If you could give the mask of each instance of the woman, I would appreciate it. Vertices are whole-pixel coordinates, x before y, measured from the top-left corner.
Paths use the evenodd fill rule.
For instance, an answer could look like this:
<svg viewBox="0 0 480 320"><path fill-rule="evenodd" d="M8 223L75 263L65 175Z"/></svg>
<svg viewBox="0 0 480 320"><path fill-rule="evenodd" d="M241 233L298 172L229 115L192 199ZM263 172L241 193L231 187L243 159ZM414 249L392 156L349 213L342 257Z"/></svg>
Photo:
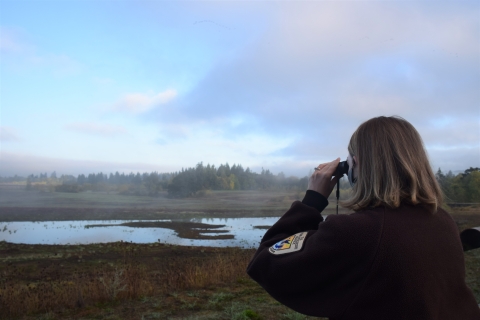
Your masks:
<svg viewBox="0 0 480 320"><path fill-rule="evenodd" d="M325 221L320 213L328 204L327 199L340 176L332 177L340 159L319 165L309 180L308 190L302 202L296 201L286 213L266 233L247 270L248 274L278 301L301 313L333 319L389 319L480 320L480 311L472 292L465 284L465 269L462 247L456 225L448 213L441 209L442 195L431 168L419 134L409 122L397 117L378 117L366 121L352 135L348 148L349 180L353 188L351 198L341 204L355 212L350 215L330 215Z"/></svg>

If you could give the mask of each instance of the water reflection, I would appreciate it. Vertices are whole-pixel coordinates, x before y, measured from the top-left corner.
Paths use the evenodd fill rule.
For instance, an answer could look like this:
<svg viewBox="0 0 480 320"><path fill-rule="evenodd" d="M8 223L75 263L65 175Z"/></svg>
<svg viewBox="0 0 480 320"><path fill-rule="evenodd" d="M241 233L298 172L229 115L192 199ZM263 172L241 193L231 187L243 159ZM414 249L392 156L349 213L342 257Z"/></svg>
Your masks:
<svg viewBox="0 0 480 320"><path fill-rule="evenodd" d="M0 222L0 240L16 243L39 244L82 244L121 241L140 243L148 243L157 242L181 245L208 246L222 247L231 246L247 248L256 247L268 228L276 222L279 218L199 218L187 220L123 220L89 221L11 222Z"/></svg>
<svg viewBox="0 0 480 320"><path fill-rule="evenodd" d="M213 240L226 239L234 239L234 234L226 234L218 235L218 233L229 233L231 230L218 230L226 225L216 225L197 222L185 221L143 221L141 222L129 222L118 224L98 224L86 225L85 228L103 227L120 226L136 228L162 228L171 229L175 231L178 237L189 239L209 239ZM204 233L217 233L217 235L207 235Z"/></svg>

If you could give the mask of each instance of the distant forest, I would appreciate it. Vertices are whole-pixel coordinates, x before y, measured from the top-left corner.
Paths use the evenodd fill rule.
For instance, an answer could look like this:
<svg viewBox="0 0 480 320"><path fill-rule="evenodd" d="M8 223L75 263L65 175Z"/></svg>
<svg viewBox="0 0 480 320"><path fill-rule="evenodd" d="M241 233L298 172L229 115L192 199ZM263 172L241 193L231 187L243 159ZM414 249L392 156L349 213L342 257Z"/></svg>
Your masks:
<svg viewBox="0 0 480 320"><path fill-rule="evenodd" d="M218 168L209 164L198 163L195 167L184 169L178 172L168 173L131 173L127 174L117 172L113 174L93 173L87 175L81 174L76 177L69 175L62 175L58 178L55 171L50 174L44 173L37 175L32 174L26 178L17 176L11 177L0 177L0 182L26 182L26 190L33 190L55 192L70 192L74 193L84 191L107 192L113 192L125 195L156 196L162 191L167 191L170 197L179 198L204 196L212 190L289 190L302 191L306 189L309 177L300 178L293 176L286 177L282 172L276 175L264 169L259 173L252 172L249 168L244 169L241 165L222 164ZM439 168L436 173L436 177L441 186L444 193L446 202L471 203L480 203L480 168L470 168L456 175L450 171L445 174ZM348 182L343 178L340 182L340 188L344 190L349 188Z"/></svg>
<svg viewBox="0 0 480 320"><path fill-rule="evenodd" d="M441 187L445 197L445 202L472 203L480 203L480 168L478 167L472 168L472 167L461 173L455 175L450 171L445 174L440 170L440 167L436 173L436 177Z"/></svg>
<svg viewBox="0 0 480 320"><path fill-rule="evenodd" d="M55 192L80 192L84 191L115 192L126 195L143 195L156 196L161 191L168 191L169 196L179 198L204 195L208 190L257 190L262 189L303 190L307 187L308 177L299 178L293 176L287 177L282 173L275 175L268 170L263 170L259 173L253 172L248 168L244 169L241 165L222 164L218 168L214 165L199 163L194 167L183 169L179 172L167 173L152 172L148 173L131 173L127 174L118 172L107 174L101 173L81 174L77 177L70 175L57 176L56 171L50 174L30 175L26 178L16 176L6 178L0 177L0 182L26 182L26 189Z"/></svg>

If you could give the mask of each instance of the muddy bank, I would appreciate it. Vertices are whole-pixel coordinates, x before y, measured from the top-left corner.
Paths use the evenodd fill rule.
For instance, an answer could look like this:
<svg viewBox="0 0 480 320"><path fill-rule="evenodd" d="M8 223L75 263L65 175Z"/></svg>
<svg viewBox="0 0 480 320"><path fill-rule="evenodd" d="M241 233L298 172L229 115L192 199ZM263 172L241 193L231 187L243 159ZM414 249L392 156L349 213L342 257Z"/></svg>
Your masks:
<svg viewBox="0 0 480 320"><path fill-rule="evenodd" d="M164 228L174 230L177 234L178 237L188 239L220 240L233 239L234 235L230 234L226 235L205 235L205 233L229 233L229 230L217 230L226 226L224 225L216 225L200 223L190 222L168 221L155 221L151 222L131 222L116 224L100 224L86 225L85 228L97 228L101 227L124 226L135 228Z"/></svg>

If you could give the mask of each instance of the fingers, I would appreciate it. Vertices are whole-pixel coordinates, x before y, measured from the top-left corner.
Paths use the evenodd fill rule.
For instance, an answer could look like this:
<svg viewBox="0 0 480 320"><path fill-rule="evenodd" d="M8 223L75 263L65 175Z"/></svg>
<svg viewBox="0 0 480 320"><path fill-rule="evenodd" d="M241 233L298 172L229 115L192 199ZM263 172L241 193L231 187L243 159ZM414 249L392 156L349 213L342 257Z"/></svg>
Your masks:
<svg viewBox="0 0 480 320"><path fill-rule="evenodd" d="M331 162L330 161L330 165L335 167L335 169L338 165L340 161L340 157L337 158Z"/></svg>
<svg viewBox="0 0 480 320"><path fill-rule="evenodd" d="M322 163L324 164L319 164L321 165L317 166L317 169L321 170L322 169L329 164L327 163Z"/></svg>
<svg viewBox="0 0 480 320"><path fill-rule="evenodd" d="M340 158L337 158L331 162L323 163L316 167L321 170L322 169L328 166L329 168L331 167L336 168L338 165L340 161ZM335 171L335 170L336 169L332 170Z"/></svg>
<svg viewBox="0 0 480 320"><path fill-rule="evenodd" d="M314 170L317 172L319 172L326 175L332 176L336 169L340 161L340 158L338 158L332 161L332 162L321 164L318 166L318 170Z"/></svg>
<svg viewBox="0 0 480 320"><path fill-rule="evenodd" d="M332 174L332 176L338 166L339 162L340 162L340 158L338 158L333 161L329 163L328 170L329 170L328 172Z"/></svg>
<svg viewBox="0 0 480 320"><path fill-rule="evenodd" d="M332 176L336 169L339 163L340 159L339 157L331 162L320 164L316 169L310 178L309 181L308 189L316 191L326 197L328 197L332 191L339 178L340 177L332 177Z"/></svg>

